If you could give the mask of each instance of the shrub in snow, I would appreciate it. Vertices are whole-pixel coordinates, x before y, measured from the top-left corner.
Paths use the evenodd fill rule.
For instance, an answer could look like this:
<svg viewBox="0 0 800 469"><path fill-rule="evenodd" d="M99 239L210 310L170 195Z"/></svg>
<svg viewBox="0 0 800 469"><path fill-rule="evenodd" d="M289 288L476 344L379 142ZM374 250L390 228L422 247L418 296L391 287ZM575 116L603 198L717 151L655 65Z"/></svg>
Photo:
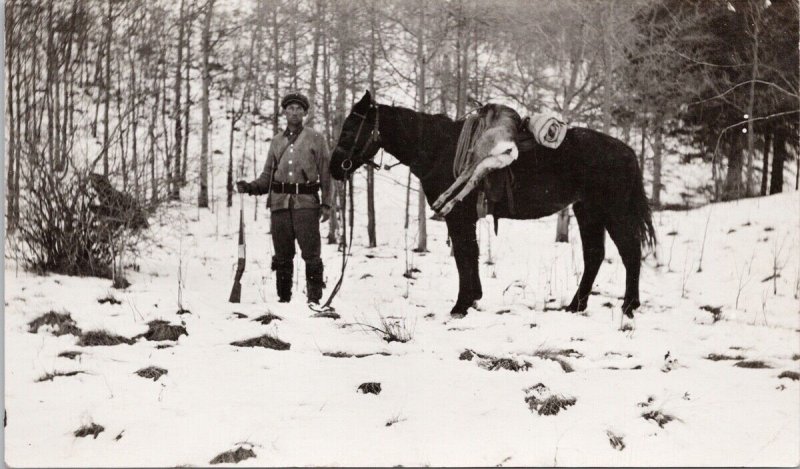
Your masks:
<svg viewBox="0 0 800 469"><path fill-rule="evenodd" d="M69 275L88 275L114 279L116 285L122 284L121 274L124 256L133 253L147 223L147 212L133 197L114 188L107 177L82 170L72 172L56 173L35 158L30 161L34 165L29 172L36 177L26 177L25 186L27 190L21 192L19 225L11 247L18 259L28 268L38 272L51 272Z"/></svg>
<svg viewBox="0 0 800 469"><path fill-rule="evenodd" d="M676 419L675 417L664 413L659 410L653 410L646 412L642 413L642 417L646 420L652 421L658 424L660 428L664 428L666 424Z"/></svg>
<svg viewBox="0 0 800 469"><path fill-rule="evenodd" d="M606 433L609 439L609 442L612 447L613 448L621 452L625 447L624 441L622 436L617 435L610 431L607 431Z"/></svg>

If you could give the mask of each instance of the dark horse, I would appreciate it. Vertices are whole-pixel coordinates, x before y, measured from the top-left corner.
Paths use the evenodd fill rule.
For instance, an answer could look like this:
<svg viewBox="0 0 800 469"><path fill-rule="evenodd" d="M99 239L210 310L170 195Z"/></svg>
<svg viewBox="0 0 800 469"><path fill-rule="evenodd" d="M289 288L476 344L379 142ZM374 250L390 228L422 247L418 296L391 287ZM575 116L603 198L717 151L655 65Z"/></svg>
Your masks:
<svg viewBox="0 0 800 469"><path fill-rule="evenodd" d="M534 219L553 214L572 204L583 246L584 270L577 292L566 310L585 311L592 286L604 257L605 231L609 233L617 247L626 269L626 289L622 309L625 316L632 318L634 310L639 307L639 280L642 246L655 244L655 235L640 169L634 151L618 139L587 128L571 128L557 150L537 145L525 152L521 147L518 159L511 166L515 182L512 189L514 211L509 210L508 203L499 202L494 217L516 219ZM419 180L430 205L455 181L453 166L457 143L464 121L454 121L444 115L429 115L404 108L377 104L367 91L345 119L340 136L331 158L330 170L333 177L341 181L363 164L377 165L371 160L381 147L407 166ZM476 237L477 207L477 191L473 191L445 217L459 275L459 294L450 314L455 317L463 317L474 302L482 297L478 263L479 251Z"/></svg>

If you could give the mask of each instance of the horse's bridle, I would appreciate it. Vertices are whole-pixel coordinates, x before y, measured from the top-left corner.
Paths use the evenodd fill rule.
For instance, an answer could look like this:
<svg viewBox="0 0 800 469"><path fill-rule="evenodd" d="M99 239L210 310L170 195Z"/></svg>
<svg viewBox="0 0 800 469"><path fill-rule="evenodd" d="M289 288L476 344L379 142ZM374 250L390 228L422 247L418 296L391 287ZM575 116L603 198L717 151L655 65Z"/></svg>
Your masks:
<svg viewBox="0 0 800 469"><path fill-rule="evenodd" d="M364 159L363 163L371 166L376 169L380 170L380 166L371 159L362 158L370 146L376 143L380 143L379 118L379 110L377 102L370 102L370 109L374 108L376 112L376 117L374 125L369 137L361 151L357 156L357 161ZM348 153L348 155L341 163L341 167L345 174L353 167L353 155L361 133L365 124L369 110L363 115L353 111L351 113L361 119L353 144Z"/></svg>

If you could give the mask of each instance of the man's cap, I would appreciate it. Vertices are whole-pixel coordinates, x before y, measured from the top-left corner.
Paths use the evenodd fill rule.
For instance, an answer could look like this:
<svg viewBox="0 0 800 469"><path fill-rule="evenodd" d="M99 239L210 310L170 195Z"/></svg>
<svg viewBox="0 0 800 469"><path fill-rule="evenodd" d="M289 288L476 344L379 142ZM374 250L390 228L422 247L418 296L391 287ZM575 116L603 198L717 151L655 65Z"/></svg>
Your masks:
<svg viewBox="0 0 800 469"><path fill-rule="evenodd" d="M302 94L298 92L291 92L283 97L281 102L281 106L284 110L289 104L295 103L299 104L307 112L309 108L309 102L307 98Z"/></svg>

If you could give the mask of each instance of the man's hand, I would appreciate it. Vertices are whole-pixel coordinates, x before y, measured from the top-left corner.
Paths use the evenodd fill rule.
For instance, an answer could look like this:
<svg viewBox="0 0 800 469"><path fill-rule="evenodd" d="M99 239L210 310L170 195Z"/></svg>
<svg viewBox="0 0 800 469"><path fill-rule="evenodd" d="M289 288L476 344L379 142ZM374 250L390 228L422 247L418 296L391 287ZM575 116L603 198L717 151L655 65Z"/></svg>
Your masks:
<svg viewBox="0 0 800 469"><path fill-rule="evenodd" d="M243 180L240 180L236 182L236 189L238 193L240 193L249 194L251 189L250 190L250 185L247 181Z"/></svg>
<svg viewBox="0 0 800 469"><path fill-rule="evenodd" d="M322 205L324 206L321 206L320 217L320 222L323 223L329 220L330 216L330 207L326 206Z"/></svg>

